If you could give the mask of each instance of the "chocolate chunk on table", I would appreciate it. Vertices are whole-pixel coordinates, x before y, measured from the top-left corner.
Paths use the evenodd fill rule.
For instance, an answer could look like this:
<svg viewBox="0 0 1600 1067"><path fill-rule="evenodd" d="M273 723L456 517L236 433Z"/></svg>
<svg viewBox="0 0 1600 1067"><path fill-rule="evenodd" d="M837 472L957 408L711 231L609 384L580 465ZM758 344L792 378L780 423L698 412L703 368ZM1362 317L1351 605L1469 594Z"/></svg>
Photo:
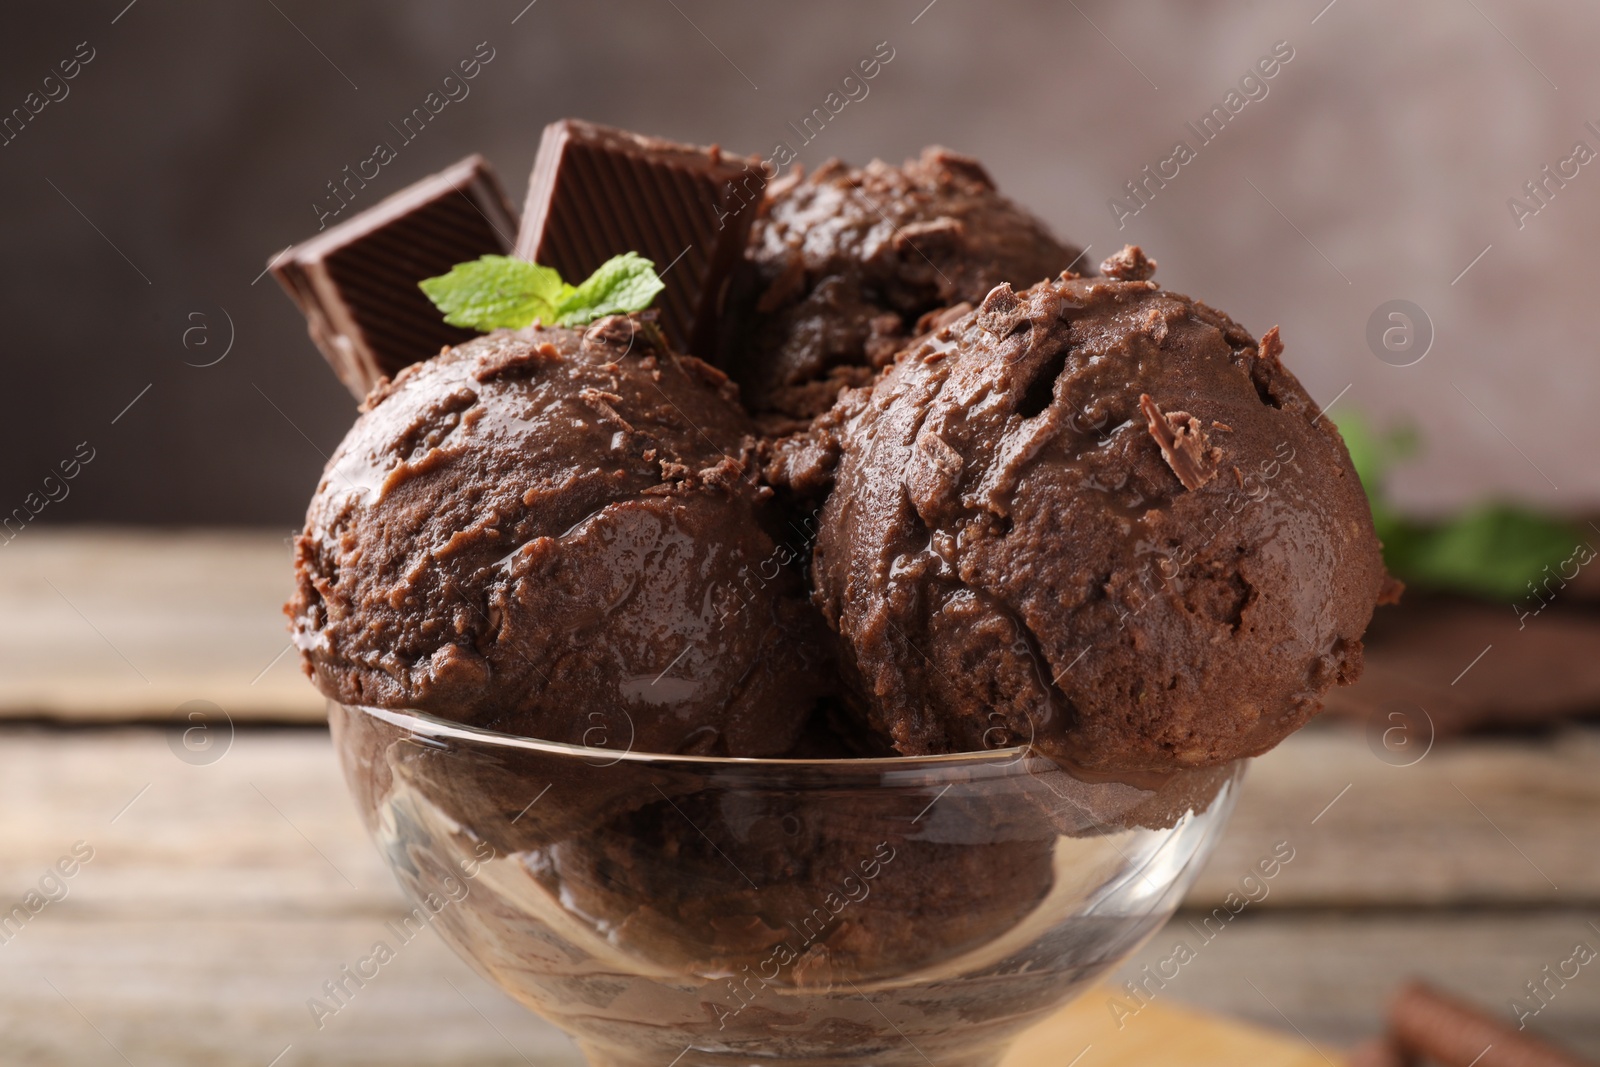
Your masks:
<svg viewBox="0 0 1600 1067"><path fill-rule="evenodd" d="M1600 645L1600 615L1579 601L1554 605L1534 617L1518 618L1515 604L1500 605L1453 596L1408 592L1399 606L1379 609L1367 634L1364 675L1356 685L1328 693L1326 715L1365 721L1421 707L1437 736L1446 737L1481 729L1528 727L1600 714L1600 659L1593 654Z"/></svg>
<svg viewBox="0 0 1600 1067"><path fill-rule="evenodd" d="M1394 1042L1407 1054L1446 1067L1595 1067L1594 1063L1504 1023L1501 1016L1416 980L1405 985L1392 999L1389 1010L1389 1027Z"/></svg>
<svg viewBox="0 0 1600 1067"><path fill-rule="evenodd" d="M445 324L441 313L416 285L421 280L448 272L454 265L487 254L506 254L511 248L517 220L492 169L482 157L475 154L383 200L372 207L275 257L271 271L307 317L309 332L343 383L360 399L379 380L477 334Z"/></svg>
<svg viewBox="0 0 1600 1067"><path fill-rule="evenodd" d="M653 261L667 288L660 299L662 326L676 349L710 357L727 280L740 255L767 180L756 159L724 154L718 147L698 148L567 118L546 127L533 170L516 255L553 268L575 285L612 256L632 251Z"/></svg>

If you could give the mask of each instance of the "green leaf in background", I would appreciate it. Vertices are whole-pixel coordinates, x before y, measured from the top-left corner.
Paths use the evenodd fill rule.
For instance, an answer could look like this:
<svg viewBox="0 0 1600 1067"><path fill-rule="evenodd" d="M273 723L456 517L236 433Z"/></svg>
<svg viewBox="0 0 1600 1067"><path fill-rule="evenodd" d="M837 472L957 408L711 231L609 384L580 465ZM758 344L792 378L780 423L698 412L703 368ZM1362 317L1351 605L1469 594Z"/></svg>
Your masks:
<svg viewBox="0 0 1600 1067"><path fill-rule="evenodd" d="M522 329L538 321L551 325L580 326L610 314L624 314L647 309L664 287L649 260L629 252L606 261L577 288L566 283L555 269L507 256L489 255L454 266L447 274L422 280L418 286L444 314L447 324L487 332L498 328Z"/></svg>
<svg viewBox="0 0 1600 1067"><path fill-rule="evenodd" d="M524 328L537 320L554 322L559 304L572 292L554 269L506 256L484 255L477 260L456 265L447 274L422 280L418 286L445 315L445 323L486 332L499 328Z"/></svg>
<svg viewBox="0 0 1600 1067"><path fill-rule="evenodd" d="M653 262L632 252L610 258L582 283L568 293L558 308L556 323L563 326L581 325L611 314L626 314L648 308L665 286L653 269Z"/></svg>
<svg viewBox="0 0 1600 1067"><path fill-rule="evenodd" d="M1370 498L1375 489L1380 489L1389 469L1397 462L1414 456L1419 450L1419 443L1415 428L1409 425L1401 425L1378 437L1367 425L1363 417L1349 411L1339 419L1337 424L1358 474Z"/></svg>
<svg viewBox="0 0 1600 1067"><path fill-rule="evenodd" d="M1389 572L1413 587L1457 592L1484 597L1515 600L1529 595L1529 583L1539 584L1586 539L1575 525L1505 502L1479 505L1443 522L1420 522L1402 517L1387 500L1385 480L1393 464L1415 454L1419 447L1415 431L1407 427L1376 436L1361 417L1347 411L1339 420L1339 428L1367 494Z"/></svg>
<svg viewBox="0 0 1600 1067"><path fill-rule="evenodd" d="M1529 595L1528 583L1532 581L1536 588L1545 577L1557 574L1558 565L1569 557L1583 539L1576 528L1527 510L1503 504L1492 504L1475 508L1433 529L1405 565L1410 574L1402 579L1433 587L1519 599Z"/></svg>
<svg viewBox="0 0 1600 1067"><path fill-rule="evenodd" d="M1384 494L1384 481L1390 467L1397 461L1415 454L1419 445L1413 428L1403 427L1379 437L1373 434L1359 415L1348 411L1338 420L1338 427L1368 498L1376 532L1384 547L1385 561L1391 572L1404 580L1399 570L1403 561L1409 558L1418 539L1419 529L1404 520L1390 508Z"/></svg>

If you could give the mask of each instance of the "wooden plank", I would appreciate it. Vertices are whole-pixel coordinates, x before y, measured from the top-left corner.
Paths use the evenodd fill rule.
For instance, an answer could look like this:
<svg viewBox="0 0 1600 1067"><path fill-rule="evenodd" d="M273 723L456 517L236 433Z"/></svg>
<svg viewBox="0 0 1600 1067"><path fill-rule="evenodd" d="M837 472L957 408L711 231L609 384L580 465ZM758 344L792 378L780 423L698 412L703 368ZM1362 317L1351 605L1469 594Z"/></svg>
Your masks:
<svg viewBox="0 0 1600 1067"><path fill-rule="evenodd" d="M26 885L80 839L96 851L60 908L121 917L176 913L198 916L229 916L245 908L315 916L373 915L399 906L400 893L360 824L339 773L327 731L313 729L240 731L213 764L196 765L177 758L170 732L152 728L76 731L27 728L7 730L0 746L0 802L4 846L0 848L0 889Z"/></svg>
<svg viewBox="0 0 1600 1067"><path fill-rule="evenodd" d="M344 918L273 916L249 911L195 918L175 909L143 919L54 915L47 909L0 951L0 1031L6 1036L2 1059L7 1065L131 1064L137 1067L321 1067L338 1064L431 1067L466 1063L496 1067L575 1067L583 1061L564 1035L487 984L430 932L398 948L395 958L319 1028L306 1002L386 935L378 916Z"/></svg>
<svg viewBox="0 0 1600 1067"><path fill-rule="evenodd" d="M1579 941L1600 950L1600 917L1591 909L1550 908L1525 911L1489 910L1343 913L1246 912L1207 943L1188 924L1200 920L1195 912L1182 912L1114 976L1098 1009L1112 1017L1112 996L1136 1007L1124 983L1148 979L1145 969L1173 957L1177 942L1184 941L1195 955L1164 988L1153 984L1152 1006L1178 1001L1282 1031L1297 1028L1316 1041L1346 1046L1381 1032L1384 1000L1407 978L1420 977L1469 998L1515 1027L1512 998L1537 1009L1525 985L1567 961ZM1527 1020L1530 1030L1600 1061L1600 962L1590 962L1564 988L1551 984L1548 1004ZM1123 1016L1131 1030L1144 1016Z"/></svg>
<svg viewBox="0 0 1600 1067"><path fill-rule="evenodd" d="M380 916L300 917L250 912L196 919L175 910L145 919L52 914L48 909L0 951L0 1030L7 1038L6 1064L118 1063L90 1022L137 1064L210 1064L264 1067L288 1044L295 1048L277 1067L332 1063L449 1064L575 1063L564 1038L476 977L431 934L414 940L343 1010L318 1030L305 1004L338 969L366 952L384 930ZM1097 1046L1077 1067L1176 1062L1192 1065L1314 1062L1292 1027L1329 1049L1377 1031L1382 1000L1405 975L1422 974L1497 1009L1544 965L1564 958L1583 923L1581 913L1514 917L1490 914L1419 917L1311 917L1283 913L1242 924L1208 946L1120 1030L1109 1005L1118 981L1085 995L1056 1027L1026 1040L1028 1051L1007 1066L1064 1067L1089 1044ZM1531 1022L1537 1032L1591 1055L1600 1054L1600 978L1586 969ZM1246 1018L1257 1031L1205 1032L1167 1011L1186 1005L1214 1016ZM1168 952L1175 930L1170 927L1116 977L1127 981ZM1225 1037L1261 1054L1217 1059L1206 1059ZM1167 1060L1149 1053L1154 1047L1173 1054Z"/></svg>
<svg viewBox="0 0 1600 1067"><path fill-rule="evenodd" d="M1296 857L1268 887L1265 907L1464 905L1516 902L1571 906L1600 904L1600 849L1594 848L1600 816L1600 730L1573 726L1546 740L1464 739L1439 744L1412 767L1393 766L1374 755L1361 730L1344 723L1326 723L1302 731L1253 763L1227 834L1195 888L1192 900L1217 901L1236 890L1276 842L1287 841Z"/></svg>
<svg viewBox="0 0 1600 1067"><path fill-rule="evenodd" d="M323 730L241 730L218 761L198 767L175 757L166 731L147 728L67 732L17 727L0 733L0 885L25 884L73 842L83 838L98 850L77 899L101 912L179 906L195 913L229 912L241 906L282 908L312 914L373 913L398 901L389 876L359 826ZM1260 894L1242 882L1281 840L1296 851L1253 910L1339 906L1593 904L1600 899L1600 871L1593 828L1600 819L1600 731L1576 729L1547 742L1453 742L1412 768L1393 768L1372 757L1359 733L1334 729L1303 731L1254 764L1229 829L1189 897L1193 907L1214 908L1232 892Z"/></svg>
<svg viewBox="0 0 1600 1067"><path fill-rule="evenodd" d="M186 701L208 699L238 721L267 720L316 722L324 707L290 651L281 607L292 586L288 532L45 528L27 530L0 553L0 716L98 720L165 718Z"/></svg>
<svg viewBox="0 0 1600 1067"><path fill-rule="evenodd" d="M239 918L59 922L28 929L0 956L0 1017L6 1037L7 1065L120 1062L193 1067L266 1067L320 1067L336 1064L433 1067L451 1064L575 1066L583 1061L565 1036L485 983L430 934L410 943L320 1028L305 1003L387 932L376 919ZM1295 1036L1206 1016L1168 1002L1152 1006L1122 1031L1106 1021L1097 989L1020 1038L1004 1067L1063 1067L1081 1053L1075 1067L1132 1067L1158 1062L1181 1062L1190 1067L1325 1067L1326 1061Z"/></svg>
<svg viewBox="0 0 1600 1067"><path fill-rule="evenodd" d="M267 1064L288 1043L296 1046L277 1067L324 1063L572 1063L563 1039L477 980L433 937L416 940L351 1011L315 1031L304 1001L404 908L393 882L360 828L338 775L325 730L242 730L216 762L198 766L178 759L161 729L62 730L15 727L0 732L0 901L15 901L80 840L95 850L68 888L0 951L0 1024L19 1063L117 1062L87 1018L136 1063ZM1132 1062L1153 1062L1140 1034L1168 1049L1177 1038L1146 1029L1171 1005L1187 1000L1288 1033L1285 1017L1318 1041L1350 1041L1374 1029L1382 996L1406 973L1423 973L1484 1002L1503 1004L1545 965L1565 959L1596 894L1591 861L1592 846L1599 739L1580 731L1544 744L1456 743L1404 771L1377 762L1359 734L1304 732L1256 763L1233 825L1178 924L1163 930L1117 980L1138 980L1185 936L1196 942L1197 958L1121 1031ZM1286 836L1298 851L1259 904L1251 904L1208 944L1191 931L1273 842ZM1584 973L1537 1020L1547 1033L1600 1052L1600 973ZM1557 897L1471 804L1461 803L1451 784L1459 785L1562 887ZM1067 1049L1088 1016L1039 1043L1063 1067L1087 1041ZM1394 910L1392 900L1491 904L1481 910ZM1115 1024L1107 992L1078 1002L1103 1027ZM1306 911L1329 901L1370 907L1347 917ZM1265 1050L1222 1062L1275 1063ZM1194 1035L1195 1057L1211 1046ZM1410 848L1385 845L1386 833Z"/></svg>

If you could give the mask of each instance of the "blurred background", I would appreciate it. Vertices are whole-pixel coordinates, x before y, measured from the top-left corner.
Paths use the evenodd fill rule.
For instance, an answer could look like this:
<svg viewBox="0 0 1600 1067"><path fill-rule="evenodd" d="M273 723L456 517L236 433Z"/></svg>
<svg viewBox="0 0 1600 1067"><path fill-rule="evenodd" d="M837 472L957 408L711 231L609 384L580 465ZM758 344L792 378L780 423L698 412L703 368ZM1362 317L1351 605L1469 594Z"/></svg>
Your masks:
<svg viewBox="0 0 1600 1067"><path fill-rule="evenodd" d="M788 139L809 168L829 158L900 160L935 142L980 156L1005 191L1097 255L1136 241L1161 261L1160 280L1222 308L1258 333L1280 323L1291 364L1316 398L1419 423L1427 449L1396 485L1407 505L1436 511L1491 491L1572 508L1600 504L1600 471L1576 435L1600 394L1600 364L1581 314L1596 267L1600 177L1585 166L1520 226L1506 202L1562 163L1581 139L1600 151L1600 78L1590 56L1594 13L1587 5L1434 0L1391 10L1367 0L1276 3L1011 3L994 8L960 0L901 4L653 3L472 3L194 3L10 4L1 50L7 113L85 41L95 57L0 153L6 317L15 324L0 501L10 508L83 439L98 451L92 470L39 521L294 525L353 408L305 337L301 319L262 268L273 253L314 233L327 182L364 157L480 41L495 51L482 76L360 194L369 203L475 150L489 157L519 205L542 126L566 114L751 153ZM1413 301L1433 322L1432 350L1415 366L1391 367L1368 350L1368 317L1392 299ZM881 40L895 51L883 74L807 145L789 131ZM1209 144L1190 131L1280 41L1294 56ZM1120 228L1109 205L1183 140L1198 154Z"/></svg>
<svg viewBox="0 0 1600 1067"><path fill-rule="evenodd" d="M830 158L901 160L936 142L980 157L1004 190L1098 260L1131 241L1161 261L1157 281L1223 309L1256 333L1281 325L1287 362L1339 425L1364 427L1394 545L1424 545L1404 567L1419 596L1376 631L1369 679L1334 706L1335 718L1262 760L1230 840L1196 891L1201 913L1280 838L1305 857L1171 995L1318 1042L1347 1043L1378 1029L1383 996L1405 973L1431 974L1514 1022L1521 1002L1534 1028L1600 1053L1600 973L1590 967L1542 1000L1528 986L1584 943L1600 947L1600 734L1578 723L1600 707L1593 548L1600 545L1600 468L1590 424L1600 391L1591 309L1600 244L1600 23L1592 3L1491 0L1204 2L889 0L875 2L479 0L475 3L111 0L8 3L0 47L0 308L17 329L5 355L0 520L0 753L0 901L18 900L80 838L99 850L66 896L0 947L0 1016L18 1062L249 1063L567 1061L570 1049L430 942L350 1014L316 1030L303 1003L399 902L341 794L314 692L299 674L276 610L288 588L288 537L355 410L265 267L271 256L313 234L332 179L359 161L481 44L493 51L480 76L359 193L358 210L473 151L486 154L519 206L542 126L565 115L763 155L785 140L808 169ZM881 74L807 144L791 129L883 42L893 53ZM1428 537L1444 528L1478 540L1443 563ZM174 730L198 724L217 731L199 759ZM1398 721L1415 746L1398 754L1387 729Z"/></svg>

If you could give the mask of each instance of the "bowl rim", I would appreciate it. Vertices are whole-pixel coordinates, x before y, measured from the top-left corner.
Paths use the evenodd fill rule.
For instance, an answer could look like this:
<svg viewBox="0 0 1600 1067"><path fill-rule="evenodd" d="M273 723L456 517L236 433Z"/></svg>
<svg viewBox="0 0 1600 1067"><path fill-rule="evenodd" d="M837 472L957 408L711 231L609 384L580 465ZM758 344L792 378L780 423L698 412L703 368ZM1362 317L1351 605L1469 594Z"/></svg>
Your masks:
<svg viewBox="0 0 1600 1067"><path fill-rule="evenodd" d="M328 697L328 706L361 713L430 739L447 738L539 752L581 760L592 760L597 756L611 762L657 763L684 763L710 766L795 768L800 767L909 769L954 764L991 766L1021 763L1028 758L1047 759L1027 744L1000 749L946 754L849 758L771 758L714 756L621 751L532 738L454 722L414 709L396 709L349 703Z"/></svg>

